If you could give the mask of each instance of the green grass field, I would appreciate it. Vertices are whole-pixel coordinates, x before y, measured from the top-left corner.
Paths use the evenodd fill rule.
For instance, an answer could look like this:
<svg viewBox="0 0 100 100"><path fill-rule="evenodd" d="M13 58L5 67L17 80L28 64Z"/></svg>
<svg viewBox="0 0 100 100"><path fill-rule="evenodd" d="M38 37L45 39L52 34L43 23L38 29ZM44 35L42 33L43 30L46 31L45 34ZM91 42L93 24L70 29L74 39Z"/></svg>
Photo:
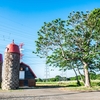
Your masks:
<svg viewBox="0 0 100 100"><path fill-rule="evenodd" d="M91 80L91 87L86 88L88 87L84 87L84 85L81 81L81 86L77 86L77 85L76 81L67 81L53 82L36 82L36 87L39 88L59 88L64 90L75 91L99 91L100 89L100 80Z"/></svg>

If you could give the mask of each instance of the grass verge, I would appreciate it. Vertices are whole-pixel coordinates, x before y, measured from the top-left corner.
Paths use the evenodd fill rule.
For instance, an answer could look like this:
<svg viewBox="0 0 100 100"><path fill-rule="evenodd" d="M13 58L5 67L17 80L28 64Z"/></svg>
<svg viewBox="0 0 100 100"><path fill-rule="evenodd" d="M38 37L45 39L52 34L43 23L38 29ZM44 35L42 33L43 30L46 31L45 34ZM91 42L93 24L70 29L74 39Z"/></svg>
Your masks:
<svg viewBox="0 0 100 100"><path fill-rule="evenodd" d="M95 81L97 80L93 81L92 79L91 83L91 87L85 87L83 83L81 81L81 86L77 86L76 81L68 81L64 82L66 81L60 82L37 82L36 85L37 88L58 88L63 90L74 91L100 91L100 81Z"/></svg>

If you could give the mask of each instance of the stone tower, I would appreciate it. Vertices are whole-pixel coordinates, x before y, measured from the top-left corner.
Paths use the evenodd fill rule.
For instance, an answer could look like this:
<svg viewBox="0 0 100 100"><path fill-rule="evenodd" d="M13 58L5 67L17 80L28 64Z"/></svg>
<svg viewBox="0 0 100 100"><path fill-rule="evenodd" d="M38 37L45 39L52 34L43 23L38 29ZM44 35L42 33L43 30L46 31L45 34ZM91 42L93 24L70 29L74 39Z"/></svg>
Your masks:
<svg viewBox="0 0 100 100"><path fill-rule="evenodd" d="M13 43L10 44L6 47L4 59L3 69L2 76L2 89L4 90L17 89L19 86L19 74L20 60L20 55L19 46L15 44L14 45L14 40Z"/></svg>
<svg viewBox="0 0 100 100"><path fill-rule="evenodd" d="M1 88L2 76L2 67L3 61L2 54L0 54L0 86Z"/></svg>

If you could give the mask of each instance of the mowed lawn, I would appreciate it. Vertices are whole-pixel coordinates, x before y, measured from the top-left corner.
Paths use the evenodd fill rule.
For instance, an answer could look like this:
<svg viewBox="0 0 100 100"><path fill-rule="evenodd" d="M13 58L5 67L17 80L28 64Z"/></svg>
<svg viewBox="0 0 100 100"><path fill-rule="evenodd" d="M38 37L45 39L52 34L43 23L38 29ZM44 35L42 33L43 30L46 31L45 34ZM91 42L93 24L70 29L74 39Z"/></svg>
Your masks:
<svg viewBox="0 0 100 100"><path fill-rule="evenodd" d="M83 82L81 80L81 86L77 86L77 85L76 81L66 81L52 82L36 82L36 88L60 88L64 90L73 91L99 91L100 89L100 80L91 80L91 87L88 87L88 88L84 86Z"/></svg>

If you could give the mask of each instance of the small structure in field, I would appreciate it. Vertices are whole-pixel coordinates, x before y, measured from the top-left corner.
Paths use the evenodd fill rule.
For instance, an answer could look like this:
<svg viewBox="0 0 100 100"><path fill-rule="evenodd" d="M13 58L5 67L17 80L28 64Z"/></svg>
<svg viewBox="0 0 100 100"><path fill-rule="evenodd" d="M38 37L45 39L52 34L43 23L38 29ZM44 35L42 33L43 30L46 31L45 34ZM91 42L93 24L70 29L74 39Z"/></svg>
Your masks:
<svg viewBox="0 0 100 100"><path fill-rule="evenodd" d="M26 64L22 62L20 64L19 77L19 86L27 86L31 87L36 86L36 84L35 80L36 76L30 67L31 66L29 66Z"/></svg>

